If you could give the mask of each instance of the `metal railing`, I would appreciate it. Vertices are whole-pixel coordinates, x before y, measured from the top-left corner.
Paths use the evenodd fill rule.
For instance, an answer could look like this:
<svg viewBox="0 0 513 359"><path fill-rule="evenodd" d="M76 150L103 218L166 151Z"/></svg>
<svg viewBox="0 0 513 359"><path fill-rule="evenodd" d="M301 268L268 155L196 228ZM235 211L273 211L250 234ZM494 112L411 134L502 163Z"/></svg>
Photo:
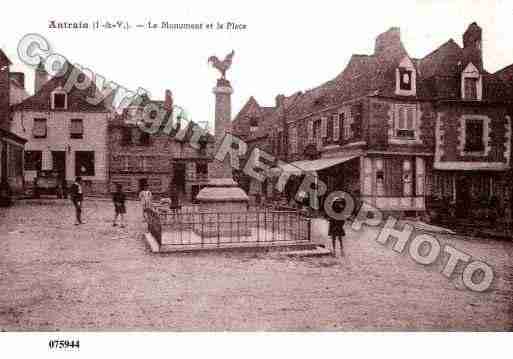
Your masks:
<svg viewBox="0 0 513 359"><path fill-rule="evenodd" d="M208 212L173 210L164 209L160 208L152 212L151 218L148 222L148 229L161 245L189 247L219 247L233 245L242 245L251 246L280 244L287 243L310 242L310 218L297 211L271 211L265 210L242 212Z"/></svg>

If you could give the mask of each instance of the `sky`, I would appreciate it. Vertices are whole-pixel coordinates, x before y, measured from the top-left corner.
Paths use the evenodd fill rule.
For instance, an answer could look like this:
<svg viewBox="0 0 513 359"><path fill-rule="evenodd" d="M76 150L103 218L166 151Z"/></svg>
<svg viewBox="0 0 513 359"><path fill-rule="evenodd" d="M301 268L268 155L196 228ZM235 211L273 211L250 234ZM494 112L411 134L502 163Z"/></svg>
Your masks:
<svg viewBox="0 0 513 359"><path fill-rule="evenodd" d="M8 11L2 11L0 26L0 46L14 64L12 71L25 71L27 90L33 92L33 69L22 64L17 55L18 42L26 33L38 33L46 38L54 51L133 91L140 87L149 91L153 99L162 100L166 89L173 91L174 102L187 110L194 121L208 121L213 124L215 103L212 89L219 74L207 64L208 56L215 55L222 58L233 49L236 53L227 75L234 90L232 97L232 118L252 95L262 106L273 106L277 94L289 95L297 91L309 89L331 79L343 70L353 53L369 55L373 52L375 37L393 26L400 27L403 44L412 57L423 57L451 38L461 45L463 32L475 20L483 29L483 54L486 70L493 72L513 63L513 2L500 0L434 1L423 0L411 1L266 1L166 1L122 2L89 0L77 3L59 1L11 1L6 4ZM133 24L150 22L191 23L223 23L230 22L247 25L246 30L183 31L141 29L123 30L57 30L48 28L50 20L64 22L95 21L126 21Z"/></svg>

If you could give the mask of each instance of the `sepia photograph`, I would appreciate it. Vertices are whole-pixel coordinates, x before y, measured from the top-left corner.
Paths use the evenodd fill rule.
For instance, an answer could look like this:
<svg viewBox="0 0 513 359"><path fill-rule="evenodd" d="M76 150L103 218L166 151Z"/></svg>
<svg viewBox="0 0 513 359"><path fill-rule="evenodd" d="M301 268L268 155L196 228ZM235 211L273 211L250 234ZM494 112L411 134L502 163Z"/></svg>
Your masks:
<svg viewBox="0 0 513 359"><path fill-rule="evenodd" d="M363 0L336 2L162 2L128 3L91 1L84 3L9 2L1 5L0 44L0 346L17 347L7 358L32 349L34 354L75 353L117 347L142 349L145 334L167 353L175 340L187 349L171 353L182 356L204 347L201 356L224 355L219 342L237 343L237 358L252 345L255 357L287 355L286 347L296 348L299 356L360 354L385 337L446 340L459 333L469 352L479 333L511 343L513 327L513 133L513 4L504 0L454 0L380 1ZM256 355L267 340L281 350ZM368 356L382 355L376 346ZM498 345L492 355L505 355Z"/></svg>

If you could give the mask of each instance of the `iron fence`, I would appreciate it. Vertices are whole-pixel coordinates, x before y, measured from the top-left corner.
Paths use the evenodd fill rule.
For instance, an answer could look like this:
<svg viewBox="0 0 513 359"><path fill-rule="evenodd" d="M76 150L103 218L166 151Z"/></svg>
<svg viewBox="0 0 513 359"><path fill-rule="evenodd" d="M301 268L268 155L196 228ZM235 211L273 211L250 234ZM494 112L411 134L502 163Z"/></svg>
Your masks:
<svg viewBox="0 0 513 359"><path fill-rule="evenodd" d="M183 210L169 210L160 208L154 211L148 223L149 231L158 235L157 241L162 245L189 247L220 247L230 245L268 245L286 243L310 242L310 218L297 211L273 211L265 210L242 212L204 212L187 209Z"/></svg>

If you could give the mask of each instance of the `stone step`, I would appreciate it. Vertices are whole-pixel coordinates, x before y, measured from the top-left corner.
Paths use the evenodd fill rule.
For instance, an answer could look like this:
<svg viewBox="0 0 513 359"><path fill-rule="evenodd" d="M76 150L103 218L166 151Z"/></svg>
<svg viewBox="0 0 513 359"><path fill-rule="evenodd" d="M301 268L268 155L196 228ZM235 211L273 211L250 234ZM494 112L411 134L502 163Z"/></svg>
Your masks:
<svg viewBox="0 0 513 359"><path fill-rule="evenodd" d="M314 257L331 256L332 252L328 249L323 246L318 246L314 249L311 249L299 250L284 252L280 253L289 257Z"/></svg>

